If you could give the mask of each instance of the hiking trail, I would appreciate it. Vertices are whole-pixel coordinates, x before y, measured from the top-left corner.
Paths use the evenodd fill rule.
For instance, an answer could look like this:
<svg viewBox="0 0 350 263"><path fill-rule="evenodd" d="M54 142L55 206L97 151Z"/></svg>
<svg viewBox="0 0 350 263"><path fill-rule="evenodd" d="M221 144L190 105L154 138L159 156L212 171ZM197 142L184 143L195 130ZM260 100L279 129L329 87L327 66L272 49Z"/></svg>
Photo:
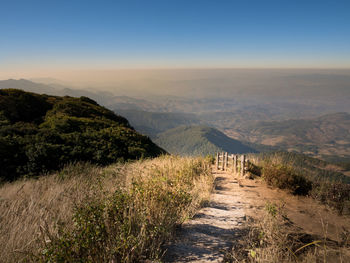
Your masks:
<svg viewBox="0 0 350 263"><path fill-rule="evenodd" d="M231 248L234 234L244 223L246 219L244 208L245 204L242 197L242 191L238 180L236 180L232 174L222 171L213 171L215 177L215 187L210 199L208 206L200 209L192 219L185 222L181 227L177 234L175 241L171 244L167 246L167 252L163 262L222 262L226 252Z"/></svg>

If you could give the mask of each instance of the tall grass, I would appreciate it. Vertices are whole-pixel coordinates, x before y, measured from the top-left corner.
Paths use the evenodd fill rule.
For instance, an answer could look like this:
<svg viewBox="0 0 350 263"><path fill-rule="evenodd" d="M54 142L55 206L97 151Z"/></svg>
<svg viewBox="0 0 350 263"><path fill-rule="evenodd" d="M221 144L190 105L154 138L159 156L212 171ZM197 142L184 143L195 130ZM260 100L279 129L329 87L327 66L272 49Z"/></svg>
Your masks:
<svg viewBox="0 0 350 263"><path fill-rule="evenodd" d="M210 167L210 160L202 158L183 158L169 156L126 164L118 164L103 168L87 164L79 164L68 166L58 173L34 179L24 180L6 184L0 188L0 246L3 250L0 262L24 262L28 261L55 262L135 262L146 259L156 259L162 256L161 245L172 236L175 227L193 214L203 201L209 198L213 182Z"/></svg>

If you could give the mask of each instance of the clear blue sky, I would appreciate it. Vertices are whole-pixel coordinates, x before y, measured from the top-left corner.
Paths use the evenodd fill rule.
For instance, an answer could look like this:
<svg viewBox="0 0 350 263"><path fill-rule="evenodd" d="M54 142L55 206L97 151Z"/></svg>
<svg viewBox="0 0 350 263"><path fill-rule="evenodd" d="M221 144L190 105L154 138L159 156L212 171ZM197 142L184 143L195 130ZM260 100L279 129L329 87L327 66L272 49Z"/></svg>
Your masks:
<svg viewBox="0 0 350 263"><path fill-rule="evenodd" d="M230 0L144 0L108 1L102 0L90 1L62 0L58 1L52 0L0 0L0 70L23 70L37 68L68 68L179 67L341 67L350 68L350 1L308 1L282 0L276 1L260 0L256 1L244 0L238 1Z"/></svg>

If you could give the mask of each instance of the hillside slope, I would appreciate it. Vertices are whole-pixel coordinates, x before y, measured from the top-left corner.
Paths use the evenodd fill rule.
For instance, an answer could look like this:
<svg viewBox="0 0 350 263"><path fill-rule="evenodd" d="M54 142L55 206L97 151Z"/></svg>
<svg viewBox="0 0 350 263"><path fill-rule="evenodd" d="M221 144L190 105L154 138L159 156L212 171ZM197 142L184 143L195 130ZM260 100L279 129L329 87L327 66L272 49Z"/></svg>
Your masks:
<svg viewBox="0 0 350 263"><path fill-rule="evenodd" d="M238 141L228 137L221 132L213 128L202 126L181 126L176 128L168 130L159 134L155 140L155 142L170 153L184 155L201 155L214 154L219 151L224 151L232 153L241 153L256 152L254 149L247 146Z"/></svg>
<svg viewBox="0 0 350 263"><path fill-rule="evenodd" d="M86 161L103 165L123 160L157 156L165 152L148 138L136 132L126 119L99 105L94 101L86 97L77 98L40 95L13 89L1 89L0 94L0 179L12 180L22 175L37 175L43 172L57 169L70 162L81 161Z"/></svg>
<svg viewBox="0 0 350 263"><path fill-rule="evenodd" d="M190 125L198 125L202 123L195 114L185 113L159 112L152 112L137 110L115 110L119 113L127 118L132 126L138 131L149 136L153 137L160 133L165 131L179 126Z"/></svg>

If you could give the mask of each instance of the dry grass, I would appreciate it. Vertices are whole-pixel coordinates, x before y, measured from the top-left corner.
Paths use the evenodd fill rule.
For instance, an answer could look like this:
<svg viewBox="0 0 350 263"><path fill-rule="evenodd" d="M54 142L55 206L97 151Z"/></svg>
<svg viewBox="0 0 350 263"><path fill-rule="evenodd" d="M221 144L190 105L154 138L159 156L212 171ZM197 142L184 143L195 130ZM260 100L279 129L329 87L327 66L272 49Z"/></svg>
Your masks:
<svg viewBox="0 0 350 263"><path fill-rule="evenodd" d="M323 236L315 236L301 232L299 228L291 224L285 213L283 204L266 203L264 216L258 220L253 220L249 226L241 231L239 240L235 243L231 253L226 256L226 262L272 262L276 263L283 262L289 263L296 262L304 263L327 262L349 262L350 258L349 247L349 232L342 242L336 242L327 238L327 226L323 224Z"/></svg>
<svg viewBox="0 0 350 263"><path fill-rule="evenodd" d="M52 261L72 262L80 260L92 262L96 260L122 262L139 261L141 257L156 258L161 256L160 246L165 240L169 239L175 226L194 214L195 210L209 197L213 182L209 161L202 158L184 158L167 156L123 165L118 164L103 168L85 164L79 164L68 166L58 173L34 179L22 180L2 185L0 189L0 246L2 250L0 262ZM124 203L122 207L118 206L122 199ZM91 223L91 218L96 221ZM100 228L96 230L98 223Z"/></svg>
<svg viewBox="0 0 350 263"><path fill-rule="evenodd" d="M72 215L72 208L75 203L79 203L88 193L90 188L89 184L94 178L99 176L101 169L87 164L77 164L75 167L69 166L58 174L40 177L39 179L20 180L13 183L6 183L0 189L0 209L1 213L0 224L0 245L3 250L0 260L4 262L23 262L28 252L32 252L39 247L38 238L40 235L40 227L47 227L52 231L58 221L67 222ZM62 177L69 174L70 178L63 179Z"/></svg>

